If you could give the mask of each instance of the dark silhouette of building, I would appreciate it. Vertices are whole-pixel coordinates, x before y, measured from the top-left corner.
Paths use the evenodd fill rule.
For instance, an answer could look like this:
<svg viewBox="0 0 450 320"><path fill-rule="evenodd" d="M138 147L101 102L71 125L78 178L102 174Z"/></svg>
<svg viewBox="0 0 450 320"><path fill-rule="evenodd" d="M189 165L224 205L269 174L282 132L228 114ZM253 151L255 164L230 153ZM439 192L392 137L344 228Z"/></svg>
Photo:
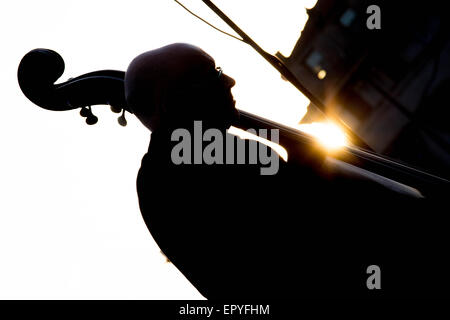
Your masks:
<svg viewBox="0 0 450 320"><path fill-rule="evenodd" d="M289 58L277 53L306 88L325 103L327 115L339 118L350 127L377 152L445 176L450 172L450 148L449 103L445 93L450 92L450 34L449 21L442 4L432 2L421 2L417 4L405 1L395 1L319 0L314 8L308 10L309 19ZM366 20L372 15L366 11L370 5L378 5L381 13L381 28L369 30ZM302 122L320 121L324 115L311 104Z"/></svg>

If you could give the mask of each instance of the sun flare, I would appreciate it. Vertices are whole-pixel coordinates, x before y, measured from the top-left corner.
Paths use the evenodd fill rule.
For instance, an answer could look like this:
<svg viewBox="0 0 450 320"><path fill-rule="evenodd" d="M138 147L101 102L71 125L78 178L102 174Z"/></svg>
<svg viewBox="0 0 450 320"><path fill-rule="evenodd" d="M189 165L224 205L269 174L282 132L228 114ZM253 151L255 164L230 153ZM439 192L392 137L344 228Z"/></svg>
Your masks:
<svg viewBox="0 0 450 320"><path fill-rule="evenodd" d="M315 122L307 124L300 124L296 127L301 131L313 136L317 139L319 143L329 150L332 151L339 149L347 145L348 141L346 136L344 132L335 124L330 122Z"/></svg>

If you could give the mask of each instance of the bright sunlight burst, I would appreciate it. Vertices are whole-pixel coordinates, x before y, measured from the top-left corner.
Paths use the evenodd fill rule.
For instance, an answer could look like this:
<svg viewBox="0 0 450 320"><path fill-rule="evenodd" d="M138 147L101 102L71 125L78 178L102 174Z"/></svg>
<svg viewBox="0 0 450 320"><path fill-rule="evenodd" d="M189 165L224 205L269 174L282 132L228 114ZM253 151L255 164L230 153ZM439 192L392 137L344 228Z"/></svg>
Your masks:
<svg viewBox="0 0 450 320"><path fill-rule="evenodd" d="M326 148L331 151L333 151L343 147L348 143L345 133L335 124L330 122L315 122L313 123L305 124L301 124L297 127L300 131L304 132L313 136Z"/></svg>

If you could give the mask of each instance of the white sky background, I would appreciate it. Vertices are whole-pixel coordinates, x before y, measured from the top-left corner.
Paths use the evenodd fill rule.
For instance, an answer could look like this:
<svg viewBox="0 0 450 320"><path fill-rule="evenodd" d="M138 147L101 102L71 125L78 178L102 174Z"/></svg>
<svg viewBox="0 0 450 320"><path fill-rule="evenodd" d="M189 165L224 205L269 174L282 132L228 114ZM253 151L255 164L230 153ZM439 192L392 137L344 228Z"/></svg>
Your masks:
<svg viewBox="0 0 450 320"><path fill-rule="evenodd" d="M218 65L237 82L233 92L239 108L290 124L297 123L305 113L308 100L288 84L280 79L280 75L248 45L219 33L193 17L171 0L121 1L33 1L15 0L0 4L0 24L2 47L0 61L0 86L2 123L0 129L0 299L202 299L201 295L172 264L167 264L146 228L139 211L135 183L141 159L147 150L150 134L133 116L128 115L128 127L118 126L117 116L104 106L94 106L93 110L100 120L95 126L87 126L78 111L56 112L44 110L31 103L21 92L17 82L17 68L21 58L33 48L50 48L61 54L66 64L66 70L59 82L89 72L104 69L125 70L132 59L142 52L175 42L188 42L199 46L214 57ZM311 7L316 1L216 0L216 4L270 53L280 50L287 55L294 45L307 18L304 6ZM186 6L215 25L231 31L201 0L182 0Z"/></svg>

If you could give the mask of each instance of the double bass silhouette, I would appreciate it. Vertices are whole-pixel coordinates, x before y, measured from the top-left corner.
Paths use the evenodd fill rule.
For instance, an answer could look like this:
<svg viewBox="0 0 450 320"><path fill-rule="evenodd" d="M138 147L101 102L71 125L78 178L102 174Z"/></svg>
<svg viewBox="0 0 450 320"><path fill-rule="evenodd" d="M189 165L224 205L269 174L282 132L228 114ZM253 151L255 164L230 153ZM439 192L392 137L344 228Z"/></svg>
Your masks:
<svg viewBox="0 0 450 320"><path fill-rule="evenodd" d="M154 156L149 153L144 158L137 182L139 193L141 187L140 204L145 222L162 250L206 298L374 297L447 296L448 281L445 275L449 265L445 258L447 235L444 208L438 205L448 192L448 181L385 158L370 151L354 146L347 146L340 157L331 157L318 147L313 137L263 118L240 111L233 125L242 129L253 128L279 129L280 143L288 151L288 161L280 178L260 176L243 168L225 170L200 167L184 170L164 167L160 175L158 157L145 169L145 158ZM110 105L113 112L122 113L118 123L126 125L125 112L134 113L125 95L126 72L113 70L101 70L82 75L59 84L54 84L64 71L64 61L57 52L46 49L35 49L24 55L18 69L19 84L26 97L41 108L56 111L79 110L90 126L98 121L89 106L96 105ZM382 273L382 288L373 291L367 287L368 267L377 265ZM198 194L193 187L199 183L209 184ZM198 216L193 217L193 208L200 208ZM221 184L236 188L225 190ZM188 189L175 189L184 184ZM258 186L258 192L249 190Z"/></svg>

